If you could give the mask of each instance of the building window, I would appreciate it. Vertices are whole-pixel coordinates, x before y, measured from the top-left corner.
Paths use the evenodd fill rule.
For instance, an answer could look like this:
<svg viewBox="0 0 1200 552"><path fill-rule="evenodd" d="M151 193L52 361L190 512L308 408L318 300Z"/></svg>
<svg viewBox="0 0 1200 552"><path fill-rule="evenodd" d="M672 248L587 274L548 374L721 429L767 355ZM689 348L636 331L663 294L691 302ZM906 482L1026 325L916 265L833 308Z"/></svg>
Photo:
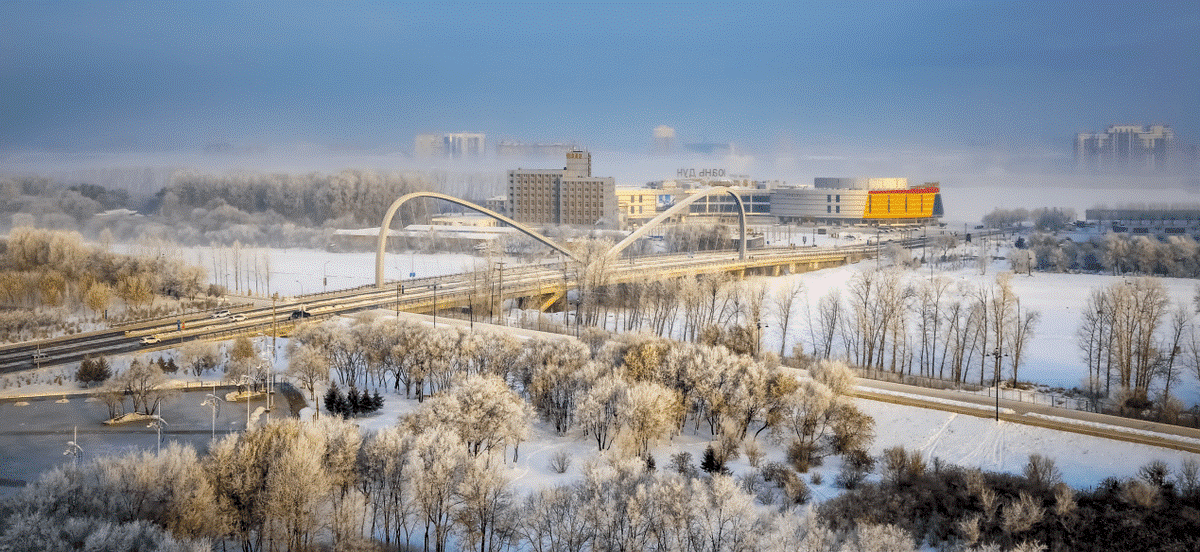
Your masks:
<svg viewBox="0 0 1200 552"><path fill-rule="evenodd" d="M836 202L840 202L840 195L839 193L836 197Z"/></svg>
<svg viewBox="0 0 1200 552"><path fill-rule="evenodd" d="M836 213L840 213L840 205L838 206L836 206Z"/></svg>
<svg viewBox="0 0 1200 552"><path fill-rule="evenodd" d="M831 195L827 195L827 203L830 202L831 202Z"/></svg>
<svg viewBox="0 0 1200 552"><path fill-rule="evenodd" d="M832 208L829 206L827 206L827 213L830 213Z"/></svg>

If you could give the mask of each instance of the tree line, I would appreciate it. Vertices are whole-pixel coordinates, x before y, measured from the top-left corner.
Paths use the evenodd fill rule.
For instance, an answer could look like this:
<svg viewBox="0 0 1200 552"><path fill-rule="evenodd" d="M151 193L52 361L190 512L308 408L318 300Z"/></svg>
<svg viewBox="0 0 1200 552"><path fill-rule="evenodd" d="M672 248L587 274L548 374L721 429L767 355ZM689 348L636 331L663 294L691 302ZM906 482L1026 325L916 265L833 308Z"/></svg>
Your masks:
<svg viewBox="0 0 1200 552"><path fill-rule="evenodd" d="M194 300L202 294L215 292L205 283L207 276L203 268L190 265L172 256L130 255L114 253L102 247L85 244L80 233L20 227L11 230L7 238L0 243L0 305L30 310L49 307L61 307L71 310L89 309L94 315L99 315L119 300L125 307L136 309L149 307L158 296Z"/></svg>

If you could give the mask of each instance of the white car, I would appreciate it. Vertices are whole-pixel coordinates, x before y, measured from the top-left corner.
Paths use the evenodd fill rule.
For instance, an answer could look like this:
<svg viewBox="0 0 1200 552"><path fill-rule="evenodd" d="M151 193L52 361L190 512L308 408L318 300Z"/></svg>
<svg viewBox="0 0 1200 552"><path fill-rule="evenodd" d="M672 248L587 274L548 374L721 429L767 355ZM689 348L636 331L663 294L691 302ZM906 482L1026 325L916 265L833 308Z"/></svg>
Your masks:
<svg viewBox="0 0 1200 552"><path fill-rule="evenodd" d="M231 315L230 310L220 310L213 313L213 318L225 318Z"/></svg>
<svg viewBox="0 0 1200 552"><path fill-rule="evenodd" d="M234 314L229 317L231 321L236 322L240 322L245 320L246 316L242 314Z"/></svg>
<svg viewBox="0 0 1200 552"><path fill-rule="evenodd" d="M150 336L145 336L141 338L140 343L144 345L155 344L160 343L160 337L152 335Z"/></svg>

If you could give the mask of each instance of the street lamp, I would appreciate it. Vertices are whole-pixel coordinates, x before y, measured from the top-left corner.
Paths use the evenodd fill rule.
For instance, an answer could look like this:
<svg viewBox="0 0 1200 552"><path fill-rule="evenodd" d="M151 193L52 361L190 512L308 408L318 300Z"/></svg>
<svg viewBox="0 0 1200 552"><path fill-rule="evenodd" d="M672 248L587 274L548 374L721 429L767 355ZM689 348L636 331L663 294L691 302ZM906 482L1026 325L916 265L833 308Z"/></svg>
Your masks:
<svg viewBox="0 0 1200 552"><path fill-rule="evenodd" d="M215 420L219 408L219 404L222 400L215 393L215 384L214 387L214 392L206 395L206 399L200 406L210 406L212 410L212 439L215 440Z"/></svg>
<svg viewBox="0 0 1200 552"><path fill-rule="evenodd" d="M299 295L305 295L304 290L304 288L302 282L298 279L293 280L300 286L301 294Z"/></svg>
<svg viewBox="0 0 1200 552"><path fill-rule="evenodd" d="M431 286L433 290L433 325L436 329L437 319L437 292L438 284L434 282Z"/></svg>
<svg viewBox="0 0 1200 552"><path fill-rule="evenodd" d="M72 467L76 469L79 458L82 456L83 450L78 444L77 430L77 426L74 427L74 439L67 442L67 449L62 454L72 456Z"/></svg>
<svg viewBox="0 0 1200 552"><path fill-rule="evenodd" d="M246 429L249 430L250 418L251 384L257 380L248 374L243 374L239 379L239 385L246 385Z"/></svg>
<svg viewBox="0 0 1200 552"><path fill-rule="evenodd" d="M161 441L162 427L165 425L169 425L160 416L156 415L152 417L152 421L146 426L149 427L157 428L157 438L156 455L160 454L161 450Z"/></svg>
<svg viewBox="0 0 1200 552"><path fill-rule="evenodd" d="M1000 359L1008 354L1002 353L998 347L988 356L992 356L995 360L994 373L995 395L995 420L999 423L999 399L1000 389L999 385L1000 377Z"/></svg>

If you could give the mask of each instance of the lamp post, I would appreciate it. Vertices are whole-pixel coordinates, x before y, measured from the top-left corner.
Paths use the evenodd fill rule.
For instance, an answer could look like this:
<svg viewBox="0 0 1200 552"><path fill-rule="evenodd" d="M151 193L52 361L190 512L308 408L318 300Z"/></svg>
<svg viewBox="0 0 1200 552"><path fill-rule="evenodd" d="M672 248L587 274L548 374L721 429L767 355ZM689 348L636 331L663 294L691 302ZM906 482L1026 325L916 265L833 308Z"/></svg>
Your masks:
<svg viewBox="0 0 1200 552"><path fill-rule="evenodd" d="M305 295L304 290L304 288L302 282L298 279L294 279L294 280L300 287L301 292L300 295Z"/></svg>
<svg viewBox="0 0 1200 552"><path fill-rule="evenodd" d="M213 392L206 395L206 399L200 406L210 406L212 410L212 439L215 440L215 420L221 399L215 394L215 385L214 383Z"/></svg>
<svg viewBox="0 0 1200 552"><path fill-rule="evenodd" d="M255 380L253 377L248 374L243 374L239 379L239 385L246 385L246 429L249 430L250 419L251 385Z"/></svg>
<svg viewBox="0 0 1200 552"><path fill-rule="evenodd" d="M157 436L156 455L161 454L161 437L163 425L169 425L159 416L155 415L147 427L152 427L157 429Z"/></svg>
<svg viewBox="0 0 1200 552"><path fill-rule="evenodd" d="M503 271L505 262L501 260L496 263L499 269L499 281L497 289L497 301L496 310L497 316L501 315L504 301L503 296ZM502 325L504 319L500 318Z"/></svg>
<svg viewBox="0 0 1200 552"><path fill-rule="evenodd" d="M72 467L76 469L79 458L82 456L83 450L78 444L77 430L77 426L75 426L73 440L67 442L67 449L62 454L72 456Z"/></svg>
<svg viewBox="0 0 1200 552"><path fill-rule="evenodd" d="M433 325L436 329L437 319L437 310L438 312L437 303L437 292L438 284L434 282L431 286L433 290Z"/></svg>
<svg viewBox="0 0 1200 552"><path fill-rule="evenodd" d="M1000 359L1008 354L1002 354L999 348L997 348L988 356L992 356L995 360L994 374L995 394L995 418L996 422L999 422L999 398L1000 390L999 384L1000 378Z"/></svg>

